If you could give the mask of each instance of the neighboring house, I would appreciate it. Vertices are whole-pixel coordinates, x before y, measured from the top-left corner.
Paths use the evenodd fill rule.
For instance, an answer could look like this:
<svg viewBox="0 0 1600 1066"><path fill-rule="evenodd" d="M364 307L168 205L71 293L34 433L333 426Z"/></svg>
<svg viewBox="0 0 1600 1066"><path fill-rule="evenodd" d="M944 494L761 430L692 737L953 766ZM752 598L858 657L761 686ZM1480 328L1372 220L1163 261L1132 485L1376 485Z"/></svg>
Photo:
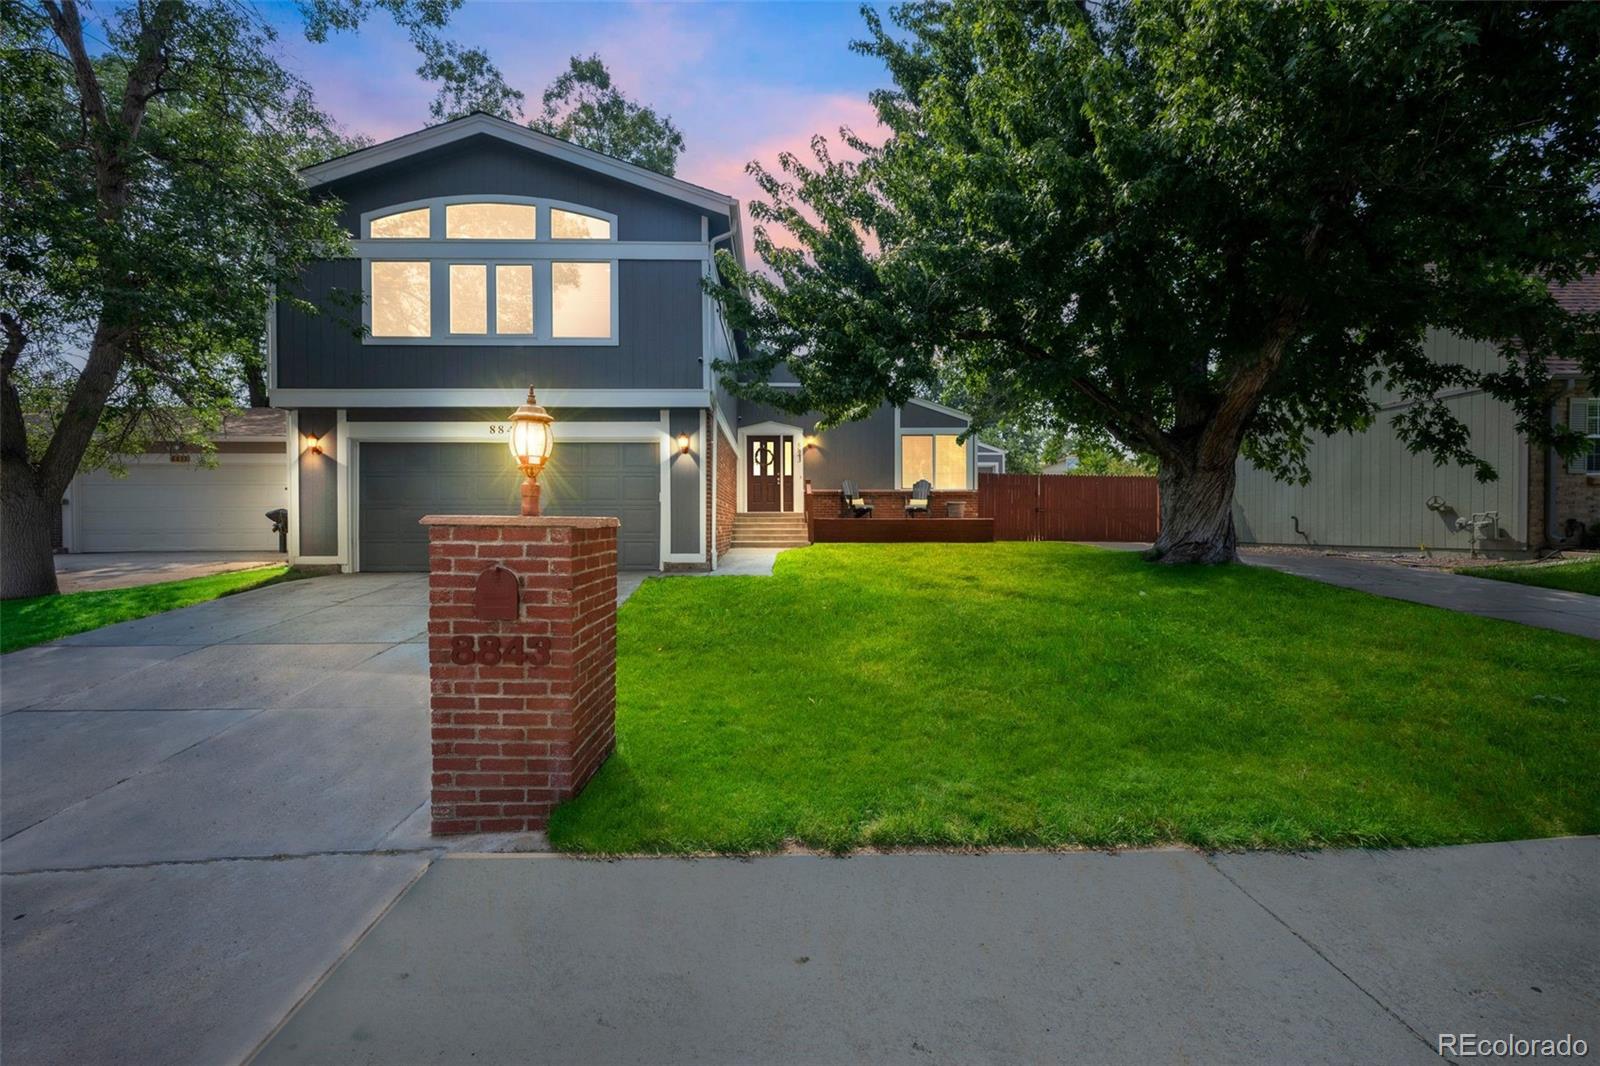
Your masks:
<svg viewBox="0 0 1600 1066"><path fill-rule="evenodd" d="M976 465L979 473L988 473L1001 474L1006 472L1006 450L979 440L976 443L977 450Z"/></svg>
<svg viewBox="0 0 1600 1066"><path fill-rule="evenodd" d="M282 411L258 409L227 415L215 437L215 465L202 465L193 447L155 445L150 452L124 457L121 477L103 469L76 475L63 499L57 547L73 552L158 551L277 551L279 539L265 513L288 505L285 453L285 418Z"/></svg>
<svg viewBox="0 0 1600 1066"><path fill-rule="evenodd" d="M1077 469L1080 460L1074 455L1068 455L1059 461L1045 466L1041 469L1041 473L1057 475L1064 474L1070 474Z"/></svg>
<svg viewBox="0 0 1600 1066"><path fill-rule="evenodd" d="M1562 541L1569 521L1600 527L1600 400L1573 363L1553 361L1548 365L1554 383L1547 410L1553 424L1567 424L1589 435L1590 451L1566 461L1551 450L1531 446L1510 407L1475 389L1445 394L1444 404L1470 428L1473 449L1495 467L1499 480L1478 483L1470 469L1451 464L1436 466L1428 454L1412 454L1393 432L1391 420L1406 404L1378 393L1379 409L1374 425L1364 433L1316 437L1308 457L1311 479L1307 486L1284 484L1240 459L1234 517L1241 542L1402 549L1420 548L1534 550ZM1468 341L1448 333L1433 333L1426 340L1427 351L1438 358L1482 369L1496 369L1502 362L1497 345ZM1600 278L1592 277L1556 292L1559 302L1574 312L1600 311Z"/></svg>
<svg viewBox="0 0 1600 1066"><path fill-rule="evenodd" d="M774 514L788 537L803 539L807 498L835 500L845 478L864 490L896 491L924 476L941 489L970 494L976 485L977 449L955 439L971 422L963 413L922 400L817 434L816 421L734 398L715 377L713 362L737 358L738 343L703 287L719 245L743 255L739 201L486 115L476 113L310 167L302 175L314 195L336 198L355 240L355 258L314 263L304 273L300 295L324 310L314 316L280 300L269 328L270 400L289 415L290 551L294 559L356 570L421 570L426 566L426 539L417 519L427 513L508 513L516 506L518 477L505 443L506 418L533 385L556 419L554 453L541 481L544 512L619 516L619 563L629 569L705 569L733 543L741 522L771 530ZM361 294L365 337L355 331L334 290Z"/></svg>

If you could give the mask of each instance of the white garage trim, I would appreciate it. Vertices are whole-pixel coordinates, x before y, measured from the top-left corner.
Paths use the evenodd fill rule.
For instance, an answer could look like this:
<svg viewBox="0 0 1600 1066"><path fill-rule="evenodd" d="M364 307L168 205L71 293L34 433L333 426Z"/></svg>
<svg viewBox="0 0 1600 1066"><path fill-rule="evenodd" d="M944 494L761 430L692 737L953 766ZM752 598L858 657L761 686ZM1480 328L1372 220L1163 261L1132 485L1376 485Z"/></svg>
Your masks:
<svg viewBox="0 0 1600 1066"><path fill-rule="evenodd" d="M345 411L339 411L341 437L350 444L349 463L341 463L338 492L341 557L338 561L346 572L359 570L359 509L350 503L359 496L360 443L426 442L431 443L497 443L507 447L508 422L345 422ZM662 458L659 476L662 517L660 536L661 562L677 560L666 553L670 531L670 481L666 467L670 460L670 440L666 433L666 411L659 422L578 422L556 423L555 448L564 443L655 443Z"/></svg>

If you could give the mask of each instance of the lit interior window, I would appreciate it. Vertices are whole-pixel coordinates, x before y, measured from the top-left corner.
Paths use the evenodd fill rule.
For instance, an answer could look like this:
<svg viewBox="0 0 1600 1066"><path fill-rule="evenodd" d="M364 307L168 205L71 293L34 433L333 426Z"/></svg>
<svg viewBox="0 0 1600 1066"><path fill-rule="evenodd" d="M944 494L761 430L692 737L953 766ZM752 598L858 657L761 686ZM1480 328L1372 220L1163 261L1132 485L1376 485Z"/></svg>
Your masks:
<svg viewBox="0 0 1600 1066"><path fill-rule="evenodd" d="M607 240L611 239L611 226L609 221L591 216L556 208L551 208L551 236L557 239L584 239Z"/></svg>
<svg viewBox="0 0 1600 1066"><path fill-rule="evenodd" d="M446 205L446 238L451 239L514 239L531 240L536 238L536 208L532 205L485 202Z"/></svg>
<svg viewBox="0 0 1600 1066"><path fill-rule="evenodd" d="M532 334L534 329L533 267L526 264L502 264L496 266L496 334Z"/></svg>
<svg viewBox="0 0 1600 1066"><path fill-rule="evenodd" d="M551 266L552 282L551 308L552 336L559 338L608 338L611 334L611 264L607 262L553 262Z"/></svg>
<svg viewBox="0 0 1600 1066"><path fill-rule="evenodd" d="M424 262L375 261L371 265L371 332L374 337L427 337L431 335L430 286L430 263Z"/></svg>
<svg viewBox="0 0 1600 1066"><path fill-rule="evenodd" d="M914 488L916 481L926 480L932 483L933 477L933 439L928 436L903 436L901 440L902 458L902 488Z"/></svg>
<svg viewBox="0 0 1600 1066"><path fill-rule="evenodd" d="M958 437L953 435L939 435L934 438L935 444L935 476L932 480L934 488L942 490L963 490L967 488L967 473L968 467L967 444L958 442Z"/></svg>
<svg viewBox="0 0 1600 1066"><path fill-rule="evenodd" d="M450 264L449 270L450 314L450 332L454 334L486 334L488 317L487 308L487 267L481 264Z"/></svg>
<svg viewBox="0 0 1600 1066"><path fill-rule="evenodd" d="M374 239L428 239L430 235L430 208L423 207L418 209L399 212L373 219L370 223L370 237Z"/></svg>

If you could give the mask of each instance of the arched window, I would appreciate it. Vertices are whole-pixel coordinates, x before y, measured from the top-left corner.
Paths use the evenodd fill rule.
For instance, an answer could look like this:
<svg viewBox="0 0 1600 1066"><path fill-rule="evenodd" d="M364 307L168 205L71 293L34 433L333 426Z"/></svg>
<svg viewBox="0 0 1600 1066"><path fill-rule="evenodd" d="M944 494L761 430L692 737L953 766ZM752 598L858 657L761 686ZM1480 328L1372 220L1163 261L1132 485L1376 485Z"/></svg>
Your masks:
<svg viewBox="0 0 1600 1066"><path fill-rule="evenodd" d="M369 344L616 344L618 327L617 258L593 246L616 241L616 215L579 205L533 197L485 195L444 197L389 206L362 214L360 244L368 308Z"/></svg>

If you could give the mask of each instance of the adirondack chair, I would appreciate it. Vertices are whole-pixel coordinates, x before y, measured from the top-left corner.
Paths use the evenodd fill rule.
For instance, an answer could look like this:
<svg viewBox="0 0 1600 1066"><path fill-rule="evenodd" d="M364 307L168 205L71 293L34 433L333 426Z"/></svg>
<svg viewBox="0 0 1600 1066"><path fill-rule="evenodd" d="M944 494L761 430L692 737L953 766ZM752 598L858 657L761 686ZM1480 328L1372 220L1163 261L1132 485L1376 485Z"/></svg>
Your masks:
<svg viewBox="0 0 1600 1066"><path fill-rule="evenodd" d="M930 512L931 484L926 480L919 480L913 486L912 493L906 504L906 517L927 516Z"/></svg>
<svg viewBox="0 0 1600 1066"><path fill-rule="evenodd" d="M853 517L860 518L870 516L873 511L873 504L862 497L854 482L849 480L843 480L841 484L842 512L851 513Z"/></svg>

